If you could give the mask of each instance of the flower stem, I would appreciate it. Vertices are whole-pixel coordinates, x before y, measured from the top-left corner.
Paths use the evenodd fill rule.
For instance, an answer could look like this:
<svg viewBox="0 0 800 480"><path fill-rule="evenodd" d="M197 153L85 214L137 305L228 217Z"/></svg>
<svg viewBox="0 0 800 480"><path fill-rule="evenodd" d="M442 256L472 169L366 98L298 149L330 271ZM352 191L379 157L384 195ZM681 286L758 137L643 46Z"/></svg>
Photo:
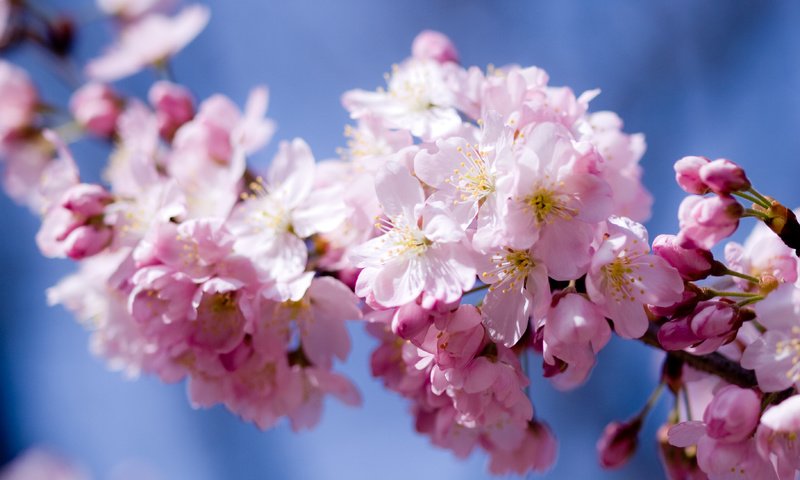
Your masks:
<svg viewBox="0 0 800 480"><path fill-rule="evenodd" d="M753 209L747 208L742 215L742 217L753 217L758 218L766 222L770 222L771 218L770 216L760 211Z"/></svg>
<svg viewBox="0 0 800 480"><path fill-rule="evenodd" d="M726 267L725 274L736 277L744 279L748 281L756 284L761 283L759 279L753 276L738 272L731 270Z"/></svg>
<svg viewBox="0 0 800 480"><path fill-rule="evenodd" d="M760 202L756 202L754 203L759 203L763 206L767 208L769 208L772 202L767 198L751 186L748 190L749 194L750 193L759 200L760 200Z"/></svg>
<svg viewBox="0 0 800 480"><path fill-rule="evenodd" d="M768 203L766 205L763 201L756 197L752 195L742 192L732 192L732 195L734 195L747 200L762 207L766 208L770 207Z"/></svg>
<svg viewBox="0 0 800 480"><path fill-rule="evenodd" d="M751 299L756 297L760 297L763 299L760 294L756 293L741 292L731 291L719 291L709 288L704 288L704 292L712 296L723 297L741 297Z"/></svg>

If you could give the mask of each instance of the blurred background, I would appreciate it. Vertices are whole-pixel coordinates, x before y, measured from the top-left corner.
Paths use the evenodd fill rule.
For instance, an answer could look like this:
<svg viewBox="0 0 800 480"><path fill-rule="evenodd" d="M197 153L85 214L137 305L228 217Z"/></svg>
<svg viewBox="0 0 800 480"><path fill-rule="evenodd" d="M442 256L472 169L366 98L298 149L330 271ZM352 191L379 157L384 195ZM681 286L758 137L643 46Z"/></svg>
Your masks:
<svg viewBox="0 0 800 480"><path fill-rule="evenodd" d="M409 54L412 38L423 29L438 29L454 39L465 65L537 65L549 71L552 85L568 85L578 92L599 86L603 94L591 103L592 110L615 110L625 121L626 131L646 133L645 182L656 197L650 236L677 231L676 209L683 195L673 181L672 162L687 154L728 157L744 165L757 188L792 205L800 205L800 3L675 0L670 2L594 1L557 2L500 0L310 1L237 0L204 2L213 10L211 24L173 63L177 80L193 88L198 100L220 91L242 105L252 85L267 83L272 95L269 116L279 122L276 140L303 136L319 159L334 156L348 118L338 99L349 88L374 88L383 84L382 74ZM189 408L183 385L164 385L152 378L127 381L87 353L87 334L63 309L46 307L44 291L74 266L40 257L33 240L39 221L26 210L0 195L0 216L5 219L0 237L0 465L33 445L43 445L79 463L100 479L302 479L487 478L485 457L477 454L462 462L415 433L405 400L385 390L369 374L369 355L376 342L353 323L354 351L342 369L355 381L365 397L362 409L350 409L329 401L320 425L312 431L296 435L285 425L264 433L221 408L197 411ZM603 472L596 464L595 442L607 421L627 418L639 409L657 382L661 357L636 342L613 341L600 355L599 364L586 386L566 394L555 392L539 375L537 358L532 393L538 415L551 424L561 442L557 466L541 478L661 478L654 437L671 400L665 398L647 421L637 456L621 471ZM90 20L97 17L91 0L33 0L45 10L69 9L77 20L91 21L76 48L80 59L95 56L109 40L107 25ZM29 69L47 101L65 105L67 92L43 67L44 63L33 49L22 49L10 58ZM100 169L105 148L84 142L74 149L84 171ZM144 96L153 78L149 71L120 83L121 90ZM275 150L275 140L260 159L265 163ZM752 224L745 221L740 240Z"/></svg>

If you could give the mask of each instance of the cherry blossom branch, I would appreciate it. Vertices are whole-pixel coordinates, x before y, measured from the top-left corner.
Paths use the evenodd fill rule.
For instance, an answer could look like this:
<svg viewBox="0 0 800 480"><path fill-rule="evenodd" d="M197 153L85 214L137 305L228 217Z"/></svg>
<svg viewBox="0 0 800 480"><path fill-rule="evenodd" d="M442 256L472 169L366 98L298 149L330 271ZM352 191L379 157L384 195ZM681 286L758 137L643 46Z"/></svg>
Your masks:
<svg viewBox="0 0 800 480"><path fill-rule="evenodd" d="M758 388L758 383L754 371L742 367L736 362L718 353L712 353L704 355L695 355L682 350L668 352L670 355L697 370L714 375L731 384L746 388ZM651 322L646 333L639 340L648 345L660 350L664 350L657 337L660 326L657 322ZM782 391L767 393L764 397L764 406L780 403L796 393L795 388L789 388Z"/></svg>
<svg viewBox="0 0 800 480"><path fill-rule="evenodd" d="M715 375L729 383L746 388L753 388L758 386L755 374L752 370L745 369L735 362L718 353L713 353L705 355L694 355L679 349L678 351L670 351L669 354L679 359L688 365L697 370ZM660 350L664 350L659 341L657 335L660 327L658 323L651 322L646 333L639 340L648 345Z"/></svg>

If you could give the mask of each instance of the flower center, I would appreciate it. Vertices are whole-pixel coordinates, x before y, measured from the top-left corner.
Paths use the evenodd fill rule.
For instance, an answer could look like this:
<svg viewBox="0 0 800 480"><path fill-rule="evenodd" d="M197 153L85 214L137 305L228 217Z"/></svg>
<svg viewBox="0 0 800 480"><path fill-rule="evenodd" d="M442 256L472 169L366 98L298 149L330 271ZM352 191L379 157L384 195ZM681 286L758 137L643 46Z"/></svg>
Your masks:
<svg viewBox="0 0 800 480"><path fill-rule="evenodd" d="M385 232L381 240L385 247L383 256L380 261L384 264L397 257L421 256L432 245L432 241L426 238L421 230L416 226L409 225L405 223L395 223L390 219L382 218L375 225L375 227Z"/></svg>
<svg viewBox="0 0 800 480"><path fill-rule="evenodd" d="M551 188L540 187L530 195L524 198L524 201L531 213L535 216L537 223L541 224L546 223L551 223L558 218L569 221L578 214L577 210L568 206L566 195L560 193Z"/></svg>
<svg viewBox="0 0 800 480"><path fill-rule="evenodd" d="M253 181L248 184L249 192L242 193L241 198L245 201L254 201L259 202L258 206L251 211L248 221L254 229L259 230L284 231L291 231L291 225L289 212L285 209L283 204L280 200L274 193L270 192L268 187L264 183L263 178L259 176Z"/></svg>
<svg viewBox="0 0 800 480"><path fill-rule="evenodd" d="M495 266L492 271L483 272L483 277L486 279L487 283L491 283L490 290L495 290L500 287L502 287L501 293L507 293L514 289L520 282L524 284L530 272L536 265L535 261L527 250L517 250L507 249L492 256L492 262Z"/></svg>
<svg viewBox="0 0 800 480"><path fill-rule="evenodd" d="M635 301L637 292L636 291L635 283L643 278L635 276L635 270L630 257L621 257L601 267L603 274L611 286L610 297L617 302L628 301ZM644 289L639 289L639 294L644 294Z"/></svg>
<svg viewBox="0 0 800 480"><path fill-rule="evenodd" d="M463 157L464 161L460 162L460 168L456 169L451 177L444 181L451 184L461 192L460 198L453 203L473 201L479 201L495 191L494 179L488 170L485 158L485 152L479 150L479 145L467 145L467 151L462 147L458 147L457 150Z"/></svg>

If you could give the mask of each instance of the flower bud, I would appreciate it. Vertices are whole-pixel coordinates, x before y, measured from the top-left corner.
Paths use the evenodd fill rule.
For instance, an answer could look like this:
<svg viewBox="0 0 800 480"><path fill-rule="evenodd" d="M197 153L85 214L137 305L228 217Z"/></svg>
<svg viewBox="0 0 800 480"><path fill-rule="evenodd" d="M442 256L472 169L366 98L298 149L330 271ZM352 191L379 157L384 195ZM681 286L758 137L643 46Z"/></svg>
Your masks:
<svg viewBox="0 0 800 480"><path fill-rule="evenodd" d="M708 436L726 443L732 443L741 441L749 437L758 424L761 412L759 396L753 390L740 388L736 386L730 385L721 389L717 392L705 411L703 420L706 424Z"/></svg>
<svg viewBox="0 0 800 480"><path fill-rule="evenodd" d="M108 228L98 228L88 225L84 225L76 228L71 231L64 241L64 252L66 256L74 260L80 260L98 253L108 246L112 238L112 231Z"/></svg>
<svg viewBox="0 0 800 480"><path fill-rule="evenodd" d="M736 191L746 190L750 188L751 184L744 171L741 167L727 159L718 159L702 166L699 170L700 179L704 182L706 186L718 194L729 194Z"/></svg>
<svg viewBox="0 0 800 480"><path fill-rule="evenodd" d="M116 122L121 112L122 101L108 85L93 82L85 85L76 91L70 99L70 111L77 122L90 133L102 137L110 137L116 129Z"/></svg>
<svg viewBox="0 0 800 480"><path fill-rule="evenodd" d="M679 245L678 238L673 235L659 235L654 239L652 247L653 253L659 256L665 260L678 271L684 280L699 280L708 277L713 271L716 264L710 251L696 248L685 248Z"/></svg>
<svg viewBox="0 0 800 480"><path fill-rule="evenodd" d="M698 303L696 308L690 319L690 326L693 332L703 339L726 335L738 329L740 325L737 305L724 301L710 300Z"/></svg>
<svg viewBox="0 0 800 480"><path fill-rule="evenodd" d="M166 81L158 81L151 88L148 95L149 100L156 112L160 135L166 139L171 139L178 128L193 118L195 113L192 94L185 87Z"/></svg>
<svg viewBox="0 0 800 480"><path fill-rule="evenodd" d="M679 217L680 229L678 236L679 245L685 248L699 248L709 250L722 239L732 234L738 226L739 220L744 212L743 207L731 196L717 196L707 197L691 196L684 199L680 206L678 213Z"/></svg>
<svg viewBox="0 0 800 480"><path fill-rule="evenodd" d="M451 40L445 35L439 32L431 30L426 30L418 34L414 40L412 46L412 57L420 59L427 59L434 60L440 63L453 62L458 63L459 57L455 47Z"/></svg>
<svg viewBox="0 0 800 480"><path fill-rule="evenodd" d="M431 324L431 318L430 311L423 308L415 302L411 302L398 308L392 320L391 326L393 333L404 339L411 339Z"/></svg>
<svg viewBox="0 0 800 480"><path fill-rule="evenodd" d="M700 337L691 329L687 316L664 323L660 328L657 335L659 343L667 351L674 351L681 350L701 342L704 339Z"/></svg>
<svg viewBox="0 0 800 480"><path fill-rule="evenodd" d="M674 165L674 169L676 173L676 181L682 189L688 193L700 195L707 193L710 189L703 181L700 176L700 169L709 163L708 159L704 157L694 156L688 156L680 159Z"/></svg>
<svg viewBox="0 0 800 480"><path fill-rule="evenodd" d="M642 426L642 421L638 417L625 423L616 422L612 422L607 425L597 443L597 449L599 456L600 463L603 468L618 468L625 464L634 454L638 444L638 436Z"/></svg>
<svg viewBox="0 0 800 480"><path fill-rule="evenodd" d="M99 185L82 183L74 186L67 190L63 195L61 199L61 206L66 209L78 215L85 217L90 217L102 214L105 208L112 200L112 196L106 189Z"/></svg>

